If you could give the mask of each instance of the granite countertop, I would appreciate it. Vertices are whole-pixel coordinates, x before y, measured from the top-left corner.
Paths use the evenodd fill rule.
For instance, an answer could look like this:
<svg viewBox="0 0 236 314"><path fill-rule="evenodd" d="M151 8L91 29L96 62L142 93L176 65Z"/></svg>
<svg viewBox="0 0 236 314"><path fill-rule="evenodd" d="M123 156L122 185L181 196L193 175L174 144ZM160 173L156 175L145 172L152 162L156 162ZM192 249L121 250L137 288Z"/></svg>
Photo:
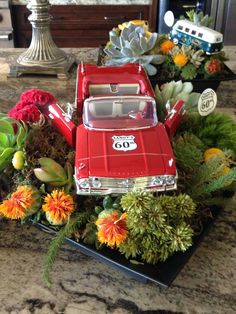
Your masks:
<svg viewBox="0 0 236 314"><path fill-rule="evenodd" d="M144 284L128 277L123 273L93 258L86 256L69 246L65 245L58 255L52 275L54 283L50 290L44 284L41 276L44 257L51 239L51 235L41 232L32 226L22 225L13 221L0 220L0 263L1 267L0 294L0 314L27 314L31 313L50 314L62 313L69 314L85 314L92 313L101 314L182 313L232 314L236 312L236 277L235 265L236 257L235 240L236 230L235 226L236 216L235 205L236 197L234 197L234 203L230 204L222 211L209 232L169 289L164 290L154 283ZM60 81L53 77L46 78L38 77L6 78L10 65L23 49L0 49L0 111L7 112L18 100L20 93L27 89L34 88L40 88L54 93L60 103L73 102L75 93L75 86L76 68L73 69L71 77L68 81ZM218 90L219 106L218 110L228 111L235 119L236 99L236 81L221 83ZM74 53L77 61L92 62L97 58L98 49L68 49L67 52Z"/></svg>

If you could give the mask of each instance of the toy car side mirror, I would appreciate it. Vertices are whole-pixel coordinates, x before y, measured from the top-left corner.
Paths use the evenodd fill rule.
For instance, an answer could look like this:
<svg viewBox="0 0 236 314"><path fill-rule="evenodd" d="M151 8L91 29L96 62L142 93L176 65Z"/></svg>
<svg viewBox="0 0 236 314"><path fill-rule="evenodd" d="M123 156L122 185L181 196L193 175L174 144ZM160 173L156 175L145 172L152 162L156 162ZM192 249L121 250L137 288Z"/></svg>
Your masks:
<svg viewBox="0 0 236 314"><path fill-rule="evenodd" d="M170 111L169 111L164 123L166 130L170 138L172 138L176 131L176 130L181 122L182 118L186 111L184 107L184 101L182 100L178 100Z"/></svg>

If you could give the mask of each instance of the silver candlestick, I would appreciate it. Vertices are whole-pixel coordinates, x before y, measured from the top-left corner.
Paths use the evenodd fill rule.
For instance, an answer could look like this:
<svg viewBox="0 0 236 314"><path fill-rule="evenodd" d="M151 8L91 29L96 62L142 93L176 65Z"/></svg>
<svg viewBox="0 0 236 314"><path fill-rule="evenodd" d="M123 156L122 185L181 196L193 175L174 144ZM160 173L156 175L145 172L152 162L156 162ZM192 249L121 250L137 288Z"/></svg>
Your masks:
<svg viewBox="0 0 236 314"><path fill-rule="evenodd" d="M23 74L39 74L56 75L60 79L67 79L69 76L69 71L71 67L75 62L75 58L71 55L66 54L65 52L57 47L52 38L50 31L51 16L49 14L50 5L48 0L30 0L27 7L32 13L28 18L32 26L32 36L31 43L28 49L19 56L15 64L10 66L10 70L9 77L17 77Z"/></svg>

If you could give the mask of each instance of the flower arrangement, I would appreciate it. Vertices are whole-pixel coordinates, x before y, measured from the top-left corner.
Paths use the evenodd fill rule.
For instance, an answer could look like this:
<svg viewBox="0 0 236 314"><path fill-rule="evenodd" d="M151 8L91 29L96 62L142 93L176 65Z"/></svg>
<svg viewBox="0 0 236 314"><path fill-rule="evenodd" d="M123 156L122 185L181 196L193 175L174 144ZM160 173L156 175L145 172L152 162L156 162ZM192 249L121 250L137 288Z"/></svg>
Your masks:
<svg viewBox="0 0 236 314"><path fill-rule="evenodd" d="M173 79L192 80L196 78L208 79L217 77L222 78L227 74L224 63L227 59L223 50L217 51L217 53L209 54L201 48L201 41L197 38L190 40L185 34L182 43L175 39L171 40L169 34L163 34L151 33L145 21L134 20L124 23L116 28L112 29L109 34L110 39L103 51L104 55L102 63L106 65L119 65L127 63L141 63L144 67L150 76L158 75L158 80L169 80ZM206 15L204 16L202 12L196 14L193 10L186 12L188 20L198 26L210 27L212 19ZM199 44L193 44L197 42Z"/></svg>
<svg viewBox="0 0 236 314"><path fill-rule="evenodd" d="M192 93L191 83L172 82L163 86L161 90L157 87L157 104L163 115L165 109L163 105L166 96L171 103L180 97L186 100L187 114L172 142L179 175L178 188L175 192L153 194L139 190L133 190L118 197L109 196L103 197L76 196L73 179L74 152L43 115L44 107L58 100L49 93L39 90L30 90L22 94L19 103L6 115L0 114L0 215L9 219L17 219L23 222L35 223L40 222L54 229L57 233L50 246L44 263L44 273L46 280L50 282L50 272L58 250L66 237L91 245L98 250L105 246L123 255L132 263L140 264L147 263L155 264L159 261L165 261L176 252L185 251L192 245L195 235L200 233L205 221L212 215L212 205L222 206L227 202L226 191L235 191L236 185L236 125L230 117L221 113L213 113L202 118L196 111L196 94ZM177 89L182 92L176 93Z"/></svg>
<svg viewBox="0 0 236 314"><path fill-rule="evenodd" d="M227 59L224 52L222 51L218 53L211 56L206 54L202 49L198 50L191 46L187 46L183 44L176 44L164 36L162 40L161 39L160 49L165 56L165 60L162 66L161 71L161 77L174 79L175 77L181 78L184 80L190 80L201 77L207 79L214 77L218 77L224 73L224 63Z"/></svg>

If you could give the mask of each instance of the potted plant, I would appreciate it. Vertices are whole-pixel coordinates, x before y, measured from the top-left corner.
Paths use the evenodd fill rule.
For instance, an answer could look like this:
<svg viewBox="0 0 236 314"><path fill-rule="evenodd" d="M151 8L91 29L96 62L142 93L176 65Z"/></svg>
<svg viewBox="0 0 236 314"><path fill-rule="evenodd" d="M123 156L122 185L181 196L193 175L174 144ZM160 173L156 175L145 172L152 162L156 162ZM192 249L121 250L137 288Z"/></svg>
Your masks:
<svg viewBox="0 0 236 314"><path fill-rule="evenodd" d="M150 32L147 24L143 21L132 21L122 24L110 31L109 35L110 39L106 46L100 49L99 63L106 65L118 65L136 62L143 65L149 75L153 88L156 84L160 85L171 80L192 80L195 92L201 92L206 88L210 87L216 90L222 80L231 80L236 78L235 74L223 63L228 59L223 50L222 34L214 31L209 28L211 21L210 17L204 16L202 12L196 13L190 10L187 14L188 19L182 19L176 22L169 34L159 34ZM219 40L219 43L213 41ZM209 38L213 43L210 43Z"/></svg>
<svg viewBox="0 0 236 314"><path fill-rule="evenodd" d="M20 100L7 115L1 115L0 151L1 179L6 175L12 177L9 193L0 203L0 212L2 217L33 223L44 230L56 233L45 259L44 272L46 280L50 282L50 272L58 250L65 240L87 254L93 256L124 270L139 280L151 280L165 286L169 285L194 251L210 217L216 214L216 208L220 208L227 200L226 191L235 191L236 171L235 165L236 151L236 126L231 118L221 113L212 113L207 116L200 116L196 109L196 95L192 93L191 83L178 82L167 85L158 93L157 102L161 113L164 117L179 98L186 100L186 114L177 132L171 141L178 171L178 189L174 191L153 193L138 189L133 189L117 197L111 196L78 196L73 182L74 151L42 113L53 104L57 102L54 96L41 90L30 90L21 94ZM165 96L169 101L169 109L164 108Z"/></svg>

